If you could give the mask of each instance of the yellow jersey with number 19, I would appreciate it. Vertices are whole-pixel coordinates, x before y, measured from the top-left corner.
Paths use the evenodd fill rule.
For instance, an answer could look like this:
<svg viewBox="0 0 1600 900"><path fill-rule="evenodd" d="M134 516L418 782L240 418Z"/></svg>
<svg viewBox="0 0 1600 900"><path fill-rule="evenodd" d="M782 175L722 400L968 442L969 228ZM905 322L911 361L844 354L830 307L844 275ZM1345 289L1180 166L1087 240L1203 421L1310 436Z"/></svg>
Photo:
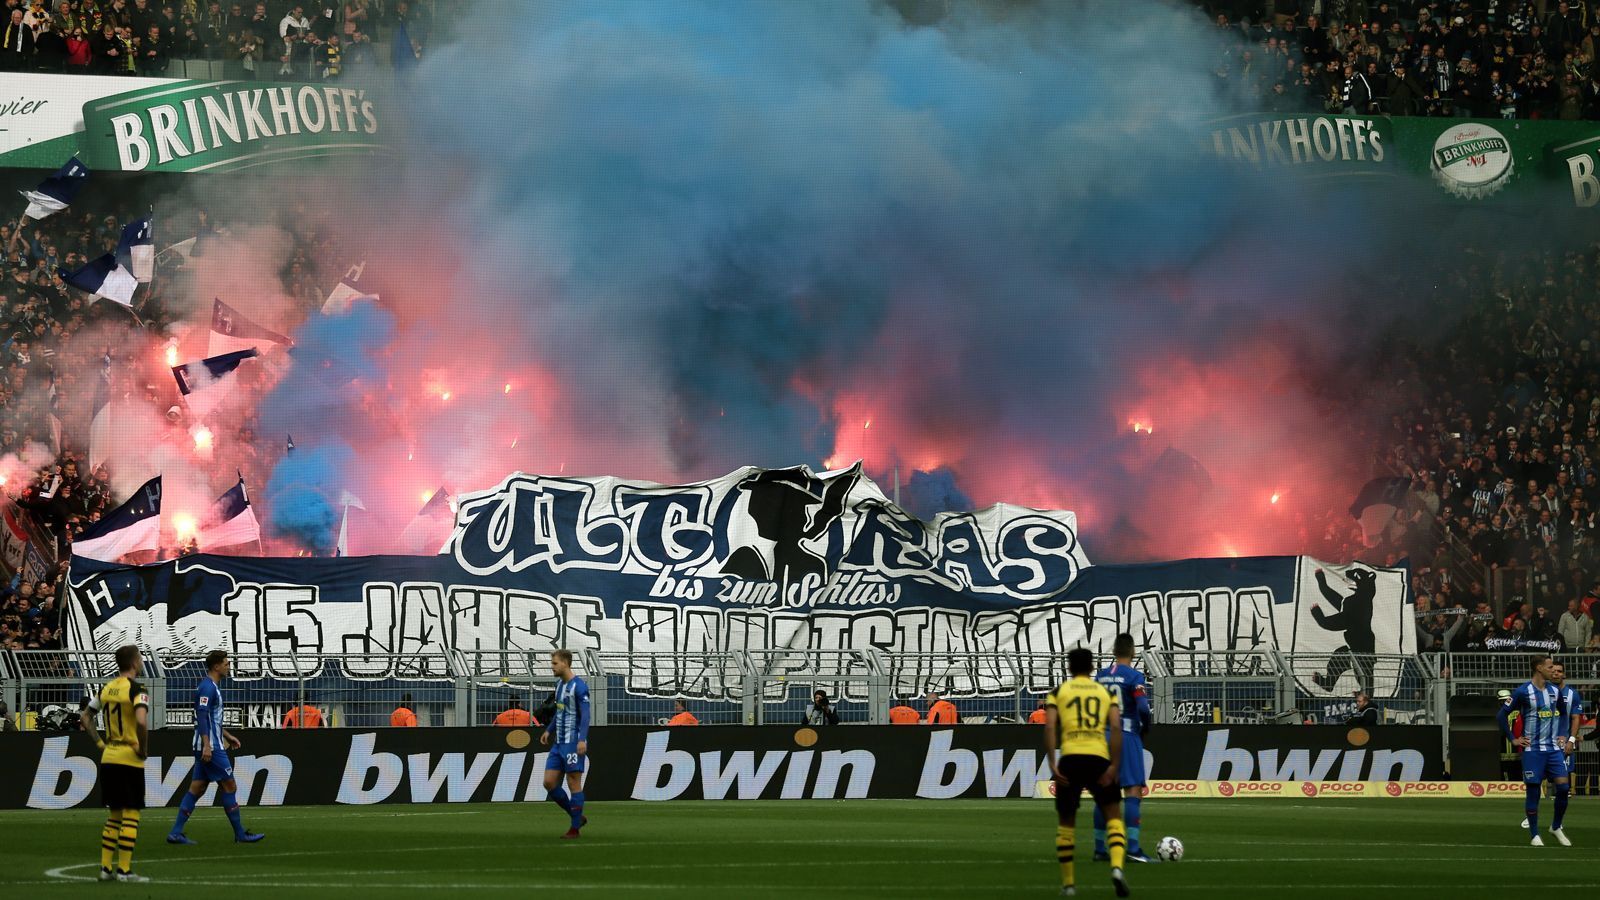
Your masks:
<svg viewBox="0 0 1600 900"><path fill-rule="evenodd" d="M1058 745L1061 756L1078 755L1094 756L1109 760L1110 756L1106 733L1111 709L1119 705L1116 695L1108 691L1086 673L1066 681L1047 697L1047 702L1056 710L1058 725Z"/></svg>
<svg viewBox="0 0 1600 900"><path fill-rule="evenodd" d="M149 706L149 699L144 686L132 678L121 676L108 683L91 703L101 719L96 726L104 730L106 741L101 760L102 764L114 764L143 768L145 760L138 753L139 746L137 708Z"/></svg>

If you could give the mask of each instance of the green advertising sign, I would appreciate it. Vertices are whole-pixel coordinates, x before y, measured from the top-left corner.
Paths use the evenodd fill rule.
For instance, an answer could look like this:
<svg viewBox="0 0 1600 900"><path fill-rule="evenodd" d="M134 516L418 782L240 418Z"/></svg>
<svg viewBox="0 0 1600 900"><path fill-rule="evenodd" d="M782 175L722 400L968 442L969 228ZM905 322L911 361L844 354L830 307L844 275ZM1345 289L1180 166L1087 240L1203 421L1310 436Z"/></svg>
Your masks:
<svg viewBox="0 0 1600 900"><path fill-rule="evenodd" d="M1295 170L1313 175L1340 176L1358 175L1427 176L1440 188L1442 198L1473 202L1496 198L1550 202L1539 194L1570 198L1574 207L1582 209L1600 206L1600 121L1484 120L1306 114L1238 116L1212 123L1209 149L1218 156L1259 170Z"/></svg>
<svg viewBox="0 0 1600 900"><path fill-rule="evenodd" d="M75 153L92 169L137 172L230 172L278 162L388 152L390 129L380 108L364 89L339 85L42 75L12 75L0 82L0 165L54 168Z"/></svg>
<svg viewBox="0 0 1600 900"><path fill-rule="evenodd" d="M137 90L86 103L83 111L87 144L84 162L92 168L145 172L230 172L278 162L344 155L366 155L385 150L379 117L365 90L331 85L214 82Z"/></svg>

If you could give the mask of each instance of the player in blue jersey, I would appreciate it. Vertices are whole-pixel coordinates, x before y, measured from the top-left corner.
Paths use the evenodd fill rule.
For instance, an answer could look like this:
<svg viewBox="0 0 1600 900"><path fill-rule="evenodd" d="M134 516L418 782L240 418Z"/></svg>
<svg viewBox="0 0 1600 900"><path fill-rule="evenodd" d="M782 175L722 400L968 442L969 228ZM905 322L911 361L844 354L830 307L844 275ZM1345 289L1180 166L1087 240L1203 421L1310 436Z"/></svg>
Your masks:
<svg viewBox="0 0 1600 900"><path fill-rule="evenodd" d="M1146 772L1144 756L1143 737L1148 731L1152 719L1145 676L1132 667L1135 650L1134 637L1125 633L1115 637L1113 648L1114 661L1095 675L1095 679L1117 697L1121 711L1122 737L1119 770L1119 777L1124 796L1124 819L1128 841L1127 860L1137 862L1154 862L1143 852L1140 840L1142 799L1146 789ZM1109 860L1106 845L1106 822L1100 808L1096 806L1094 822L1095 843L1094 860Z"/></svg>
<svg viewBox="0 0 1600 900"><path fill-rule="evenodd" d="M1558 667L1548 654L1532 657L1532 678L1513 691L1511 704L1501 706L1498 717L1502 733L1522 750L1522 765L1526 796L1525 807L1532 846L1544 846L1538 827L1538 808L1543 782L1551 781L1554 789L1554 815L1551 825L1551 834L1563 847L1572 845L1561 829L1571 792L1564 744L1558 736L1560 719L1569 719L1565 712L1560 689L1551 681ZM1509 721L1513 711L1520 713L1524 724L1523 735L1513 739Z"/></svg>
<svg viewBox="0 0 1600 900"><path fill-rule="evenodd" d="M191 783L180 804L178 816L167 838L167 843L191 845L198 843L184 834L185 825L208 785L214 783L218 786L218 801L223 807L233 827L236 842L253 843L262 840L265 835L248 831L243 827L236 794L237 788L228 751L242 746L240 740L223 728L223 704L219 684L231 671L231 663L226 650L210 651L205 660L206 674L200 681L195 693L193 750L195 761Z"/></svg>
<svg viewBox="0 0 1600 900"><path fill-rule="evenodd" d="M572 669L572 654L568 649L559 649L552 654L551 669L560 681L555 692L555 710L541 738L542 745L553 745L547 759L544 782L548 797L570 815L570 827L562 838L573 839L580 837L580 829L588 822L583 813L584 801L583 783L586 772L587 738L591 712L589 691L583 679L576 676ZM566 781L565 790L561 783L563 773Z"/></svg>
<svg viewBox="0 0 1600 900"><path fill-rule="evenodd" d="M1552 679L1559 693L1562 714L1558 718L1558 744L1563 750L1565 766L1569 779L1573 772L1578 741L1578 729L1584 709L1581 696L1576 689L1565 685L1565 675L1563 663L1554 663L1555 671ZM1564 834L1557 839L1564 839Z"/></svg>

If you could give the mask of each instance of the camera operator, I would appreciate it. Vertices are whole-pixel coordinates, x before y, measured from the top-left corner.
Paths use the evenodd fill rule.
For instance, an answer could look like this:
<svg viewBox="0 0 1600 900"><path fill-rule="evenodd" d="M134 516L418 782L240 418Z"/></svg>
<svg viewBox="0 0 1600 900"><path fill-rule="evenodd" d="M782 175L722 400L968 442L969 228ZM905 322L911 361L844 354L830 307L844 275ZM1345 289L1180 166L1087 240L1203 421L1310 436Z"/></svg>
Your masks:
<svg viewBox="0 0 1600 900"><path fill-rule="evenodd" d="M807 724L816 726L825 725L838 725L840 720L838 713L831 705L826 691L819 689L814 692L813 703L812 707L806 711L801 724Z"/></svg>

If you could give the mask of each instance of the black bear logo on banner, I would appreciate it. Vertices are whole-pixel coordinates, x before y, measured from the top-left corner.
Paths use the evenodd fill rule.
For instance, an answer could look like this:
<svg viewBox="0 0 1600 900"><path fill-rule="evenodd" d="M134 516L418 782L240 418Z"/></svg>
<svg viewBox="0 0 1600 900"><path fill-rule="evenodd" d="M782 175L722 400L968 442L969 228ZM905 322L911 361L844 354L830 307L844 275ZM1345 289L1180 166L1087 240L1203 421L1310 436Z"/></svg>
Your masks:
<svg viewBox="0 0 1600 900"><path fill-rule="evenodd" d="M1357 673L1363 691L1370 693L1376 639L1372 625L1377 583L1376 574L1370 569L1352 566L1347 577L1354 587L1349 595L1341 595L1329 585L1324 570L1317 569L1316 580L1325 601L1335 611L1330 616L1318 605L1311 606L1311 614L1318 625L1329 631L1342 631L1344 641L1329 660L1326 673L1313 674L1313 682L1330 692L1340 676L1359 662Z"/></svg>
<svg viewBox="0 0 1600 900"><path fill-rule="evenodd" d="M820 581L828 577L829 560L805 544L823 536L844 513L846 498L859 476L858 469L826 480L815 476L806 470L797 468L756 471L737 483L737 490L745 496L747 514L759 539L733 548L721 568L723 574L750 580L795 584L812 575Z"/></svg>

